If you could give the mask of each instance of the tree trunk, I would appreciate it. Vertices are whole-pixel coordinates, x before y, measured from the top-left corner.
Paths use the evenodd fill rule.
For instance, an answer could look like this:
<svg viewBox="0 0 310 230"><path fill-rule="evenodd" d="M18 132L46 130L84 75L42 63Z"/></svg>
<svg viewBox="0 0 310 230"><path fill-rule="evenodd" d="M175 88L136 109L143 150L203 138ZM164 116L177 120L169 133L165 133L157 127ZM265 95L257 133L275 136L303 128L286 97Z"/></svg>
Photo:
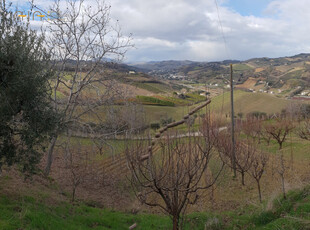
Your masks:
<svg viewBox="0 0 310 230"><path fill-rule="evenodd" d="M177 215L173 216L173 230L179 230L179 217L180 216Z"/></svg>
<svg viewBox="0 0 310 230"><path fill-rule="evenodd" d="M59 135L55 135L52 139L50 143L50 145L48 151L47 161L46 166L44 171L44 175L47 176L49 175L53 159L53 153L54 149L58 136Z"/></svg>
<svg viewBox="0 0 310 230"><path fill-rule="evenodd" d="M262 197L261 192L260 183L258 179L257 181L258 190L259 196L259 200L261 204L262 202Z"/></svg>
<svg viewBox="0 0 310 230"><path fill-rule="evenodd" d="M245 173L243 172L241 172L242 178L242 185L244 186L245 185L245 181L244 176L245 178Z"/></svg>
<svg viewBox="0 0 310 230"><path fill-rule="evenodd" d="M73 186L72 195L71 203L72 201L72 204L75 200L76 186Z"/></svg>
<svg viewBox="0 0 310 230"><path fill-rule="evenodd" d="M285 200L286 198L285 184L284 175L282 174L281 176L282 186L283 196Z"/></svg>
<svg viewBox="0 0 310 230"><path fill-rule="evenodd" d="M283 149L282 148L282 146L283 142L279 142L279 150Z"/></svg>

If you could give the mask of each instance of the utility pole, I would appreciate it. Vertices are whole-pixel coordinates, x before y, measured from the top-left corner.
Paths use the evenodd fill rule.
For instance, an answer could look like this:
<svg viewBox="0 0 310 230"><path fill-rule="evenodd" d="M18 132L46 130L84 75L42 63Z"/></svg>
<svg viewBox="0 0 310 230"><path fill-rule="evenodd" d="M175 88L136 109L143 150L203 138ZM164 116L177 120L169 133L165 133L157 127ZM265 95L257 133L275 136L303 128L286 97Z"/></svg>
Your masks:
<svg viewBox="0 0 310 230"><path fill-rule="evenodd" d="M232 163L234 175L235 179L236 177L236 166L235 149L235 134L234 129L235 125L234 120L234 105L233 88L234 88L233 83L233 66L234 65L230 64L230 80L231 98L231 129L232 147Z"/></svg>

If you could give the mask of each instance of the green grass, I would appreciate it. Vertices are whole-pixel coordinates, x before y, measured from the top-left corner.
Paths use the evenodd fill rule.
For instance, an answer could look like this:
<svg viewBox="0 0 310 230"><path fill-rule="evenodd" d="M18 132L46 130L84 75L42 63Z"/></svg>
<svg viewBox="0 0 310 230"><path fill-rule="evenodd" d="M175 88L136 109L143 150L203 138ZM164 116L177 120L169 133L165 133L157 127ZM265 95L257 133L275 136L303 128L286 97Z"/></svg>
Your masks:
<svg viewBox="0 0 310 230"><path fill-rule="evenodd" d="M250 70L253 68L251 67L246 64L234 64L233 66L233 70L236 71L241 71Z"/></svg>
<svg viewBox="0 0 310 230"><path fill-rule="evenodd" d="M300 79L302 75L303 71L304 70L297 70L289 72L280 78L283 80L298 79Z"/></svg>
<svg viewBox="0 0 310 230"><path fill-rule="evenodd" d="M206 100L206 97L198 94L192 93L186 94L187 97L184 99L182 99L177 96L166 96L158 95L153 97L155 97L162 100L167 101L169 101L175 104L176 105L183 106L190 105L201 102Z"/></svg>
<svg viewBox="0 0 310 230"><path fill-rule="evenodd" d="M192 93L188 93L190 94L185 94L190 97L189 100L191 100L195 102L198 102L206 100L206 97L204 96L202 96L198 94Z"/></svg>
<svg viewBox="0 0 310 230"><path fill-rule="evenodd" d="M199 105L200 104L195 104L197 105L185 106L177 106L173 107L165 106L156 106L146 105L145 104L144 109L146 116L147 121L155 122L156 121L161 121L159 120L163 117L171 117L175 120L179 120L183 118L183 116L187 114L191 109ZM201 110L205 111L205 109L200 110L203 111Z"/></svg>
<svg viewBox="0 0 310 230"><path fill-rule="evenodd" d="M240 112L245 114L256 111L263 112L270 114L278 112L285 108L289 105L290 101L272 96L272 95L261 93L252 93L239 90L235 90L234 94L234 98L235 112L236 114ZM212 111L221 112L223 107L223 113L230 113L230 92L225 92L224 95L220 95L211 99L212 101L210 106Z"/></svg>
<svg viewBox="0 0 310 230"><path fill-rule="evenodd" d="M248 210L243 210L244 215L237 215L241 211L236 212L232 211L227 214L228 218L232 221L228 225L226 229L268 229L272 230L276 229L287 230L285 229L297 230L310 229L310 186L300 190L290 191L287 195L287 199L279 198L273 201L273 207L270 209L266 209L264 206L262 211L257 210L257 208L248 208Z"/></svg>
<svg viewBox="0 0 310 230"><path fill-rule="evenodd" d="M161 215L154 215L141 213L137 215L110 210L90 207L83 204L77 205L72 205L68 203L64 203L60 205L45 205L43 202L32 197L22 197L15 199L2 195L0 198L0 229L13 230L17 229L32 230L37 229L52 230L67 229L65 230L102 229L118 229L116 230L126 229L133 224L137 223L137 229L171 229L171 221L169 217ZM213 215L203 213L195 213L187 216L184 222L185 224L185 229L203 229L204 224L207 219Z"/></svg>
<svg viewBox="0 0 310 230"><path fill-rule="evenodd" d="M139 102L146 105L150 105L167 106L174 106L176 105L172 102L167 100L159 99L155 97L145 96L138 96L136 97Z"/></svg>
<svg viewBox="0 0 310 230"><path fill-rule="evenodd" d="M135 214L127 213L106 209L102 209L88 206L84 204L72 204L64 202L58 204L46 205L45 202L48 198L25 196L16 198L10 196L0 195L0 229L12 230L15 229L22 229L26 230L41 229L49 230L58 229L74 230L93 229L126 229L133 224L137 223L137 229L171 229L171 220L168 216L142 213ZM258 230L263 229L281 229L283 230L288 229L301 230L310 228L310 186L303 189L288 192L287 199L279 198L273 201L273 207L270 209L265 208L265 204L261 207L250 206L236 210L227 212L220 214L203 212L199 213L193 213L186 216L183 221L184 225L184 229L204 229L206 222L209 229L254 229Z"/></svg>
<svg viewBox="0 0 310 230"><path fill-rule="evenodd" d="M131 84L139 88L147 90L154 93L164 93L168 91L170 91L169 87L163 84L157 83L146 83L138 82L134 82Z"/></svg>

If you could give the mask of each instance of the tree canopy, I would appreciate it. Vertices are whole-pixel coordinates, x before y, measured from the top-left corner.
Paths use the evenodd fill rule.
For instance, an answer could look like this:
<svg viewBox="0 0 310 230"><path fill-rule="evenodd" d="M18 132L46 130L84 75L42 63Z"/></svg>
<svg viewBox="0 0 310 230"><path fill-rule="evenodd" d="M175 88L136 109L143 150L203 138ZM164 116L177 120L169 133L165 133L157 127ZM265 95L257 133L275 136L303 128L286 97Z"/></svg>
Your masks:
<svg viewBox="0 0 310 230"><path fill-rule="evenodd" d="M49 100L51 92L49 82L53 75L48 69L48 63L49 57L43 45L44 37L30 28L29 23L24 23L10 12L4 0L0 2L0 168L4 165L10 165L17 164L23 172L34 172L36 164L40 161L41 154L50 133L53 130L56 118Z"/></svg>

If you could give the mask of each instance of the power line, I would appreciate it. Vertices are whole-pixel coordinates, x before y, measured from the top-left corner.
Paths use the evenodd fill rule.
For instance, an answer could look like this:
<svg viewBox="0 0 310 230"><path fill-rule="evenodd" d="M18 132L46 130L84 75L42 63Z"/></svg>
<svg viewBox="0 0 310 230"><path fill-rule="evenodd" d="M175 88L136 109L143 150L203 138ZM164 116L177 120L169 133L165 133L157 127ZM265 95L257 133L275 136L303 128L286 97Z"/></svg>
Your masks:
<svg viewBox="0 0 310 230"><path fill-rule="evenodd" d="M234 65L230 64L230 85L231 95L230 93L231 99L231 132L232 150L232 161L234 176L235 179L236 177L236 166L235 147L235 133L234 128L235 124L234 119L234 106L233 87L234 89L233 80L233 66ZM217 0L214 0L216 6L219 23L222 36L225 46L226 53L229 58L230 59L231 59L228 51L226 38L224 32L223 27L220 16L219 9L218 5ZM223 94L223 101L224 99L224 92Z"/></svg>
<svg viewBox="0 0 310 230"><path fill-rule="evenodd" d="M221 19L218 5L217 0L214 0L216 6L218 19L219 24L221 32L222 38L224 42L226 53L230 60L230 56L229 54L227 42L224 31Z"/></svg>

